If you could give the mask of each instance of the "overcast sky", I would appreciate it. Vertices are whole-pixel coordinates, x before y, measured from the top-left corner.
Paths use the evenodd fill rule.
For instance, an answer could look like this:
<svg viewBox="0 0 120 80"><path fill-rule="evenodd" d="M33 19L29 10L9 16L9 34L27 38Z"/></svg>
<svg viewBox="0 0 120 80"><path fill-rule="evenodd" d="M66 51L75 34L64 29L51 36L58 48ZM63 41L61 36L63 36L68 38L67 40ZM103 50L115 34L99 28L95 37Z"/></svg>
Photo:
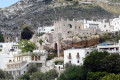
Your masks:
<svg viewBox="0 0 120 80"><path fill-rule="evenodd" d="M4 8L9 6L17 2L17 1L21 1L19 0L0 0L0 8Z"/></svg>

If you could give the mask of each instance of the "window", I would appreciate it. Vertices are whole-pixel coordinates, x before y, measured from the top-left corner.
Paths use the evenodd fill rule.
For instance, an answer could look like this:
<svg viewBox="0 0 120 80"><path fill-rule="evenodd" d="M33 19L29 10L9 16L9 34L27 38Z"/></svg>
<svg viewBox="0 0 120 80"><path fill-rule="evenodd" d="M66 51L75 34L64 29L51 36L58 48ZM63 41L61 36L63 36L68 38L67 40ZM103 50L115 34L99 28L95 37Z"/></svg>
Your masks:
<svg viewBox="0 0 120 80"><path fill-rule="evenodd" d="M70 24L67 25L71 28L72 28L72 25Z"/></svg>
<svg viewBox="0 0 120 80"><path fill-rule="evenodd" d="M10 59L9 62L12 62Z"/></svg>
<svg viewBox="0 0 120 80"><path fill-rule="evenodd" d="M34 60L34 56L32 56L32 60Z"/></svg>
<svg viewBox="0 0 120 80"><path fill-rule="evenodd" d="M38 60L40 60L40 56L38 56Z"/></svg>
<svg viewBox="0 0 120 80"><path fill-rule="evenodd" d="M79 60L77 60L77 63L79 63Z"/></svg>
<svg viewBox="0 0 120 80"><path fill-rule="evenodd" d="M77 54L77 58L80 58L80 56L78 52Z"/></svg>
<svg viewBox="0 0 120 80"><path fill-rule="evenodd" d="M86 53L89 54L89 52Z"/></svg>
<svg viewBox="0 0 120 80"><path fill-rule="evenodd" d="M71 59L71 54L70 52L68 58Z"/></svg>
<svg viewBox="0 0 120 80"><path fill-rule="evenodd" d="M37 56L35 56L35 61L37 61Z"/></svg>
<svg viewBox="0 0 120 80"><path fill-rule="evenodd" d="M106 28L106 25L104 25L104 28Z"/></svg>
<svg viewBox="0 0 120 80"><path fill-rule="evenodd" d="M68 62L71 63L71 61Z"/></svg>

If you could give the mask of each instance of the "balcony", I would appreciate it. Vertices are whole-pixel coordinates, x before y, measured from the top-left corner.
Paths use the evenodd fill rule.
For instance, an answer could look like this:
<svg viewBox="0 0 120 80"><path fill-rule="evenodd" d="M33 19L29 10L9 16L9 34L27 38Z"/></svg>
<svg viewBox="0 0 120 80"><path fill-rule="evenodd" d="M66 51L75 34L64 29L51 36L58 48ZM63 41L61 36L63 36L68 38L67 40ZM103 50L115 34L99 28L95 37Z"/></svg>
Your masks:
<svg viewBox="0 0 120 80"><path fill-rule="evenodd" d="M119 50L106 50L100 49L99 51L101 52L106 51L110 53L119 53Z"/></svg>

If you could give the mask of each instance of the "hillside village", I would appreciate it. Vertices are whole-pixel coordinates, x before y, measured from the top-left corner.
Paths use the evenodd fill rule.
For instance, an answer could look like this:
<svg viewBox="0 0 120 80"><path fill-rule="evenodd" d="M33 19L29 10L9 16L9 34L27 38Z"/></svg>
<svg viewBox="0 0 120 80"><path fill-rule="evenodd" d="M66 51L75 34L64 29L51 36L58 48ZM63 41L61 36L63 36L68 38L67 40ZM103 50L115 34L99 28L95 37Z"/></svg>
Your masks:
<svg viewBox="0 0 120 80"><path fill-rule="evenodd" d="M51 19L52 24L45 23L43 24L37 22L37 23L36 27L32 27L36 25L34 25L30 22L26 20L25 19L25 23L19 25L23 27L16 27L16 25L11 22L11 23L13 27L9 28L10 27L0 27L0 60L1 58L0 65L0 71L5 71L7 76L8 80L86 80L85 77L80 79L81 78L75 78L74 75L81 77L81 72L86 74L82 74L82 77L87 74L87 80L107 80L105 77L110 75L111 76L117 75L118 77L114 80L119 80L120 64L120 36L119 38L120 32L120 16L116 16L107 18L102 17L102 18L81 18L64 18L60 17L59 19L53 20ZM68 1L68 2L62 4L61 1L65 1L63 0L57 0L59 4L54 0L53 1L54 3L54 7L70 5L81 4L91 4L97 1L91 0L84 1L75 0L72 3ZM98 77L93 77L93 72L99 72L97 76ZM12 14L11 12L8 16L8 17L12 19ZM7 9L3 9L1 10L6 11L5 14L8 14ZM19 2L16 6L21 6L21 2ZM72 78L67 74L69 74L73 75L74 78ZM115 1L111 1L109 2L106 0L106 3L111 3ZM0 72L0 77L4 78L2 80L6 78L1 76L2 72ZM72 74L72 73L76 72L79 71L77 74ZM50 9L53 5L49 4ZM23 4L25 8L29 7ZM99 0L100 2L104 2L103 0ZM41 2L43 0L37 0L38 2L40 1ZM33 4L31 3L30 2L29 6ZM102 61L106 61L103 64ZM107 64L111 64L109 65L106 67ZM46 9L45 5L41 4L45 7ZM70 68L65 68L68 66ZM67 72L66 70L71 70ZM30 23L31 24L26 24L26 23ZM111 62L114 61L115 59L115 62ZM44 76L47 75L47 77ZM110 61L109 59L110 56ZM96 65L93 64L95 63ZM72 68L70 67L73 66ZM110 65L110 70L109 68ZM83 70L86 69L85 71ZM88 72L90 71L91 73Z"/></svg>
<svg viewBox="0 0 120 80"><path fill-rule="evenodd" d="M64 71L64 65L67 63L69 63L77 65L83 65L83 58L86 58L90 53L91 52L97 49L97 50L101 52L106 51L112 54L119 54L120 50L119 44L120 46L120 40L117 44L117 42L112 42L99 44L101 43L100 41L101 35L104 35L109 33L114 34L120 30L119 25L120 27L120 17L116 18L115 18L107 20L106 19L100 20L85 20L87 19L81 20L68 20L60 19L59 21L55 21L53 25L49 26L40 26L37 28L32 30L34 34L28 43L33 43L35 44L35 48L32 51L24 52L21 50L25 47L25 42L22 42L23 46L22 45L23 48L20 48L21 43L20 45L19 41L21 40L21 31L16 32L12 31L6 32L6 30L3 30L1 31L3 35L5 43L0 43L0 60L1 58L2 62L0 62L0 69L1 69L8 72L13 76L15 80L21 75L26 73L27 71L28 66L32 63L36 65L37 65L38 70L45 73L46 72L52 69L56 69L58 73L60 73ZM51 57L49 56L52 55L55 54L55 56ZM60 64L56 64L56 62L59 63L60 61Z"/></svg>

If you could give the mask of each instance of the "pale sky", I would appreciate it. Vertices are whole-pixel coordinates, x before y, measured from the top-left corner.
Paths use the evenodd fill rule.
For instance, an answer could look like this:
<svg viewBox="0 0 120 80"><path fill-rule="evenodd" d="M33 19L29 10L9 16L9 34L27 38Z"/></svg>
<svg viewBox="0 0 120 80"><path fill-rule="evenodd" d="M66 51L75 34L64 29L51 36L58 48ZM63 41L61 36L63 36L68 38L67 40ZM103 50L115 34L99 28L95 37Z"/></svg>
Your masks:
<svg viewBox="0 0 120 80"><path fill-rule="evenodd" d="M21 1L19 0L0 0L0 8L4 8L10 6L18 1Z"/></svg>

